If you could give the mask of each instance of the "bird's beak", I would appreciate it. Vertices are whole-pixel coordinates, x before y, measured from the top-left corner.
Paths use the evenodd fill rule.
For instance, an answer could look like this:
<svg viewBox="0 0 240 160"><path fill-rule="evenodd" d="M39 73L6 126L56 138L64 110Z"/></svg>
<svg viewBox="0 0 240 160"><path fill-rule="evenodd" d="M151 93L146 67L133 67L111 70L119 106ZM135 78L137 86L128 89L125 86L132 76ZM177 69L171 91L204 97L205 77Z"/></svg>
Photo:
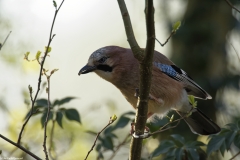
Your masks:
<svg viewBox="0 0 240 160"><path fill-rule="evenodd" d="M97 69L96 66L92 66L86 65L79 71L78 75L80 76L81 74L85 74L93 71Z"/></svg>

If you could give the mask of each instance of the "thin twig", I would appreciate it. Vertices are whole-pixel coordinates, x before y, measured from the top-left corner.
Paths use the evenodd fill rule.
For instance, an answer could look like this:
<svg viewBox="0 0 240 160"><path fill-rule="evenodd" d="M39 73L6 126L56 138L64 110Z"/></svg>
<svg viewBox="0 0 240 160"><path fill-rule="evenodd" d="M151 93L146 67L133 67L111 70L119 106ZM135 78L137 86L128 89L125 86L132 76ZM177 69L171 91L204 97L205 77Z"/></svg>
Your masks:
<svg viewBox="0 0 240 160"><path fill-rule="evenodd" d="M170 39L176 32L177 31L172 31L170 35L167 39L163 44L156 38L155 38L157 41L162 47L167 44L167 43Z"/></svg>
<svg viewBox="0 0 240 160"><path fill-rule="evenodd" d="M170 129L177 127L181 120L185 118L186 117L182 117L174 121L170 122L166 124L158 130L149 134L149 137L155 134L157 134ZM177 124L173 126L166 128L164 128L171 124L177 122Z"/></svg>
<svg viewBox="0 0 240 160"><path fill-rule="evenodd" d="M0 42L0 51L1 49L4 45L12 31L10 31L2 44Z"/></svg>
<svg viewBox="0 0 240 160"><path fill-rule="evenodd" d="M51 152L53 145L53 139L55 124L56 120L54 119L52 122L52 126L50 135L49 140L50 145L49 148L49 155L52 160L54 160L55 159L52 154Z"/></svg>
<svg viewBox="0 0 240 160"><path fill-rule="evenodd" d="M231 158L228 160L234 160L234 158L236 158L239 154L240 156L240 151Z"/></svg>
<svg viewBox="0 0 240 160"><path fill-rule="evenodd" d="M91 148L88 152L84 160L87 160L88 157L91 152L95 146L96 144L96 142L101 133L110 125L116 120L111 119L113 118L111 116L110 119L108 123L101 131L97 133L94 143Z"/></svg>
<svg viewBox="0 0 240 160"><path fill-rule="evenodd" d="M23 125L19 134L17 143L20 144L21 142L21 140L22 134L26 125L30 119L33 114L33 111L34 105L38 96L38 94L40 90L41 83L42 77L43 67L47 54L48 56L48 51L51 43L55 35L52 35L52 33L55 21L57 14L61 7L64 1L65 0L63 0L60 5L58 9L55 10L55 12L52 24L50 31L49 39L48 44L46 48L46 50L41 62L39 75L37 87L37 91L34 97L34 98L33 100L31 96L31 100L32 102L31 106L31 110L29 115Z"/></svg>
<svg viewBox="0 0 240 160"><path fill-rule="evenodd" d="M112 155L111 156L108 160L112 160L115 156L116 154L119 150L127 141L130 136L130 134L127 134L127 135L121 143L116 146L115 150L114 150Z"/></svg>
<svg viewBox="0 0 240 160"><path fill-rule="evenodd" d="M37 160L41 160L41 158L40 158L25 148L19 144L12 141L4 136L0 134L0 137L6 141L10 143L23 151Z"/></svg>
<svg viewBox="0 0 240 160"><path fill-rule="evenodd" d="M50 159L48 157L48 156L46 144L47 134L47 127L50 111L51 108L50 103L50 76L45 75L47 76L47 81L48 85L47 89L48 97L48 107L46 119L44 123L44 135L43 146L43 150L45 154L46 160Z"/></svg>
<svg viewBox="0 0 240 160"><path fill-rule="evenodd" d="M233 6L231 2L229 0L225 0L231 8L235 9L236 11L240 13L240 10Z"/></svg>

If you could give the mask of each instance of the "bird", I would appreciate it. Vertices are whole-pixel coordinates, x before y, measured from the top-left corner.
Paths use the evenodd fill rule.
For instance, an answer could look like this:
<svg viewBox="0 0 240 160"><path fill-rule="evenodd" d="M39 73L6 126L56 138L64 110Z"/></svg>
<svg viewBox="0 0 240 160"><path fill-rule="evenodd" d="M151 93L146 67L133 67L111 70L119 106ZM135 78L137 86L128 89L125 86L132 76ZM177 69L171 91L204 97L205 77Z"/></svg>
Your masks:
<svg viewBox="0 0 240 160"><path fill-rule="evenodd" d="M175 110L184 120L194 134L203 135L208 135L215 134L221 131L220 127L215 123L198 108L196 107L193 108L188 99L188 95L192 95L196 98L205 100L213 98L193 80L185 71L178 67L169 59L158 51L154 51L152 67L152 75L148 106L148 114L147 112L148 119L154 115L164 116L171 110ZM137 102L138 100L136 96L136 89L139 88L140 77L139 72L139 61L134 56L131 49L117 46L105 46L94 51L90 56L86 65L81 68L78 75L86 74L94 71L98 76L111 83L120 90L120 91L129 103L136 109Z"/></svg>

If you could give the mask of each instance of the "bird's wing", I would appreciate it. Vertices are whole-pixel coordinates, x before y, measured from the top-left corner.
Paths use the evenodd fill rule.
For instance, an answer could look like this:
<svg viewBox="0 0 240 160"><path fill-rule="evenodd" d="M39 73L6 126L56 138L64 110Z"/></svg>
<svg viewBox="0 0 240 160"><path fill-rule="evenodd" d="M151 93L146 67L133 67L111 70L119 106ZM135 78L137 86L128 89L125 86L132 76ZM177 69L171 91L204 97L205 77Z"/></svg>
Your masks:
<svg viewBox="0 0 240 160"><path fill-rule="evenodd" d="M193 95L194 96L197 98L204 99L211 99L212 97L204 90L195 82L193 80L191 77L187 75L187 73L183 70L174 65L168 65L156 62L154 62L153 65L159 69L165 74L174 79L180 82L184 83L186 91L187 91L189 95Z"/></svg>

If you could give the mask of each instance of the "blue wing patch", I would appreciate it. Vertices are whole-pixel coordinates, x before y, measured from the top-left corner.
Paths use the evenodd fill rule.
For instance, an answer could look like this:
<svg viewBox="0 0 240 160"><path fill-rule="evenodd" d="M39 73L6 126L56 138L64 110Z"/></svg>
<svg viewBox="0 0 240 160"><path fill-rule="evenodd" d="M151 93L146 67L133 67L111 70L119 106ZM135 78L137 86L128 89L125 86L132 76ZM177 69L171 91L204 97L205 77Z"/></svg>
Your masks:
<svg viewBox="0 0 240 160"><path fill-rule="evenodd" d="M172 66L160 63L154 62L154 65L162 71L162 72L175 79L176 78L178 73L176 71Z"/></svg>
<svg viewBox="0 0 240 160"><path fill-rule="evenodd" d="M211 96L205 91L195 82L193 80L190 76L188 76L186 72L183 70L174 65L168 65L160 63L154 62L153 65L159 69L165 74L174 79L183 83L187 86L191 86L195 88L201 92L204 96L200 97L200 96L198 97L203 98L207 99L205 98L211 99Z"/></svg>

